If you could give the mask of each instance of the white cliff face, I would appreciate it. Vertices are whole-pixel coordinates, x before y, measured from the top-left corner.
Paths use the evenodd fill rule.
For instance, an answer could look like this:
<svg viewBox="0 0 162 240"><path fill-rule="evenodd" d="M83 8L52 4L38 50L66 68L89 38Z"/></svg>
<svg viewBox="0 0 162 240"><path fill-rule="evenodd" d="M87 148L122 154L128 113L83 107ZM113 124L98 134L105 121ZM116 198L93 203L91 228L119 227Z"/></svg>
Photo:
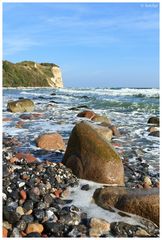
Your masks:
<svg viewBox="0 0 162 240"><path fill-rule="evenodd" d="M52 78L48 78L48 83L51 87L58 88L63 88L63 84L61 71L59 67L55 66L54 67L53 66L51 70L53 75L53 76Z"/></svg>

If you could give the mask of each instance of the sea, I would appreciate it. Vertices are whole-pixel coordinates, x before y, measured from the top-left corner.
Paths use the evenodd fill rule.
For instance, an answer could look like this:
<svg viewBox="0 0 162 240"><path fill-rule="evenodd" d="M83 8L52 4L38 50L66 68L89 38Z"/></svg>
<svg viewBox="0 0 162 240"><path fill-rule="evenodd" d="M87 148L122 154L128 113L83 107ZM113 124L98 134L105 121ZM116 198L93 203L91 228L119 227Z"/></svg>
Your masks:
<svg viewBox="0 0 162 240"><path fill-rule="evenodd" d="M159 105L160 95L160 90L155 88L148 88L144 89L136 88L65 88L61 89L43 88L3 88L3 118L10 118L12 121L3 121L3 132L4 136L13 136L19 139L21 145L16 147L16 151L31 153L40 161L46 161L61 162L64 154L64 152L58 151L55 152L42 150L36 146L35 139L40 135L44 133L57 132L61 134L66 144L67 143L71 132L76 123L83 120L83 118L76 117L78 113L84 110L91 110L98 114L107 116L121 133L121 137L113 137L112 143L122 158L127 158L132 167L136 169L137 157L141 157L148 163L150 173L159 173L160 151L160 141L158 137L149 136L148 128L151 126L148 122L149 118L153 116L159 117L160 113ZM21 128L18 124L21 119L19 118L22 113L12 113L7 111L7 101L16 100L26 98L33 100L35 107L34 113L43 113L42 117L31 120L23 120L24 123ZM92 216L92 212L95 210L96 217L104 217L111 221L113 221L118 215L109 214L104 210L91 203L92 193L85 193L85 200L79 205ZM79 202L78 197L83 200L83 190L81 193L77 190L73 192L73 199ZM92 191L98 186L91 181ZM80 184L84 183L85 180L81 180ZM89 200L89 205L87 204Z"/></svg>

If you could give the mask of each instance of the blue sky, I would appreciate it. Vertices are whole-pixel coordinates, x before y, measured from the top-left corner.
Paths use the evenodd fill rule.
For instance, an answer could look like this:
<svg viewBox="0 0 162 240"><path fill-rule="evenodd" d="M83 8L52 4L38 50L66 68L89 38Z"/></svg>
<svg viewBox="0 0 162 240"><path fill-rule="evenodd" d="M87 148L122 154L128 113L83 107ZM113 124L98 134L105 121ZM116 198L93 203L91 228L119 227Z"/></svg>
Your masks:
<svg viewBox="0 0 162 240"><path fill-rule="evenodd" d="M159 7L158 3L151 4L143 3L3 3L3 59L15 62L26 60L30 60L38 62L50 62L58 64L61 68L65 87L159 87Z"/></svg>

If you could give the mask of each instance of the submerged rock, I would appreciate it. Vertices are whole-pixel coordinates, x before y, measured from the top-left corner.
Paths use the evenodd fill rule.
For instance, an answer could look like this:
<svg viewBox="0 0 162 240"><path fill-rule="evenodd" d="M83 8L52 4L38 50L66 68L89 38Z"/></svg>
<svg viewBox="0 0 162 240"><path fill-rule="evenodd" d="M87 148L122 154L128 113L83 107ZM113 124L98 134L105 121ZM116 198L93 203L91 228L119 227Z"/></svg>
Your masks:
<svg viewBox="0 0 162 240"><path fill-rule="evenodd" d="M96 130L92 124L83 121L76 125L72 131L64 157L63 162L67 167L71 168L75 175L81 178L95 181L95 182L111 184L124 185L124 174L123 165L121 160L119 156L111 144L106 141Z"/></svg>
<svg viewBox="0 0 162 240"><path fill-rule="evenodd" d="M13 101L9 101L7 105L7 109L12 112L32 112L34 109L34 102L32 100L28 99L23 99L21 100Z"/></svg>

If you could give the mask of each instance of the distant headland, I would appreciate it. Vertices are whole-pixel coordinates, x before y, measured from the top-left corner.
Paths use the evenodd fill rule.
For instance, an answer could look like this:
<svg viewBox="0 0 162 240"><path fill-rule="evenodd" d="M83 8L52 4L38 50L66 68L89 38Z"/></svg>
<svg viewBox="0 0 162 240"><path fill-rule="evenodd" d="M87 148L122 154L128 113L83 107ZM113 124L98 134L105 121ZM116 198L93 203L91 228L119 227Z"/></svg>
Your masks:
<svg viewBox="0 0 162 240"><path fill-rule="evenodd" d="M3 87L46 87L61 88L63 87L63 83L61 71L59 66L55 64L51 63L38 63L31 61L24 61L16 63L14 63L7 61L3 61Z"/></svg>

